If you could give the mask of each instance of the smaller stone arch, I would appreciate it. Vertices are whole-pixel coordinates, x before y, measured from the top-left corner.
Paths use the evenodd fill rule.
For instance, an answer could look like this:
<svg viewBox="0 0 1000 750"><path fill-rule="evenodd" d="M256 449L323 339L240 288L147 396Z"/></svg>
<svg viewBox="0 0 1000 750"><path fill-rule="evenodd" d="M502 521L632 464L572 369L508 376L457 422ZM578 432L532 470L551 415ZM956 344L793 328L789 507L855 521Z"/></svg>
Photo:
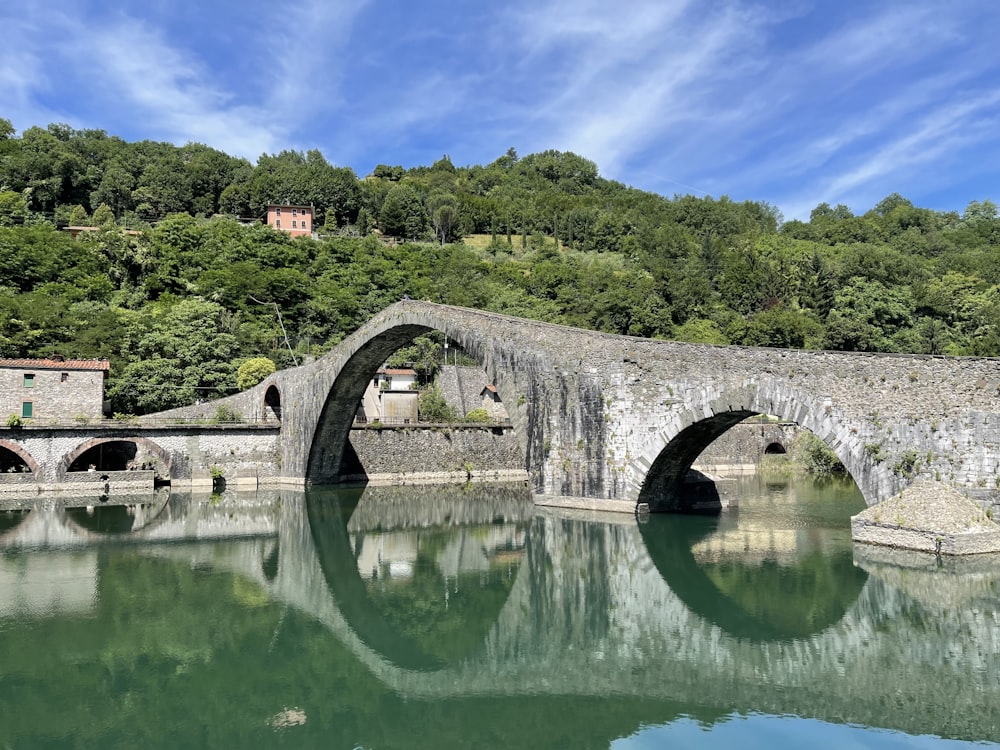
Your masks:
<svg viewBox="0 0 1000 750"><path fill-rule="evenodd" d="M743 387L717 392L679 412L672 427L658 433L641 457L632 461L634 481L632 492L638 503L648 503L651 510L668 511L685 509L678 505L679 492L695 459L713 440L738 422L759 414L773 414L813 433L833 450L861 491L868 506L878 501L877 464L866 459L860 440L853 434L847 439L835 439L847 431L841 428L838 418L824 409L822 400L807 393L776 385L771 381L747 383Z"/></svg>
<svg viewBox="0 0 1000 750"><path fill-rule="evenodd" d="M280 423L282 418L281 393L276 384L272 383L267 388L264 394L262 414L265 422L276 422Z"/></svg>
<svg viewBox="0 0 1000 750"><path fill-rule="evenodd" d="M783 455L787 454L787 450L783 444L777 441L773 441L766 446L763 451L765 455Z"/></svg>
<svg viewBox="0 0 1000 750"><path fill-rule="evenodd" d="M38 477L40 469L38 463L25 449L15 442L8 440L0 440L0 471L6 472L13 467L16 473L18 466L26 466L29 472ZM13 454L13 457L5 454ZM5 457L10 460L5 460Z"/></svg>
<svg viewBox="0 0 1000 750"><path fill-rule="evenodd" d="M129 443L135 444L136 452L132 455L137 455L140 448L155 459L157 476L170 477L172 468L172 457L170 453L154 442L146 438L135 436L115 436L109 437L93 438L84 442L61 459L59 466L59 477L61 478L71 471L86 471L88 467L79 461L90 451L103 445Z"/></svg>

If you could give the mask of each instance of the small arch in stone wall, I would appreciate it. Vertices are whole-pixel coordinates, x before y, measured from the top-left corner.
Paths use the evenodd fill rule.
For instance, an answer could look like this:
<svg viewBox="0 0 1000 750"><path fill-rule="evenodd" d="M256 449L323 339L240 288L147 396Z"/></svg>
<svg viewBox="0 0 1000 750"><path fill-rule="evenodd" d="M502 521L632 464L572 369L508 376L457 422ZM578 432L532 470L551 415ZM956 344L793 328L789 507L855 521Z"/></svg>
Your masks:
<svg viewBox="0 0 1000 750"><path fill-rule="evenodd" d="M785 455L787 452L785 446L780 443L775 441L770 443L765 447L764 452L765 455Z"/></svg>
<svg viewBox="0 0 1000 750"><path fill-rule="evenodd" d="M37 475L40 468L34 458L17 443L6 440L0 440L0 473L29 473Z"/></svg>
<svg viewBox="0 0 1000 750"><path fill-rule="evenodd" d="M265 390L263 412L265 422L281 422L282 409L281 404L281 394L276 385L272 384Z"/></svg>
<svg viewBox="0 0 1000 750"><path fill-rule="evenodd" d="M94 438L86 441L64 457L60 463L60 475L72 472L87 471L92 467L97 471L123 471L131 469L140 469L144 466L155 471L158 478L170 478L172 463L170 454L154 442L142 437L110 437L108 438Z"/></svg>

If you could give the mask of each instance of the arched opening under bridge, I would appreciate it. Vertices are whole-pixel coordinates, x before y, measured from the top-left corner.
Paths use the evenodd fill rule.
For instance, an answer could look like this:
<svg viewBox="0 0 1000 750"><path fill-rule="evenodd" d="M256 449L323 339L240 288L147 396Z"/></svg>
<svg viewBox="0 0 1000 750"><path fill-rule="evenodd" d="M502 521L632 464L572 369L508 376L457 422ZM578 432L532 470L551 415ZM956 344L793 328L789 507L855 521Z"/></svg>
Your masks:
<svg viewBox="0 0 1000 750"><path fill-rule="evenodd" d="M738 407L719 412L704 418L690 415L686 426L671 437L662 437L662 447L646 473L638 495L638 503L655 512L717 511L721 508L719 490L713 478L691 469L709 446L739 424L762 413L755 409ZM857 482L855 471L863 466L851 453L840 454L819 435L813 433L815 450L825 452L830 465L839 465ZM785 445L770 439L762 452L765 456L786 454ZM810 433L807 425L799 428Z"/></svg>
<svg viewBox="0 0 1000 750"><path fill-rule="evenodd" d="M157 444L145 438L137 437L125 438L95 438L82 444L64 458L62 464L64 473L93 471L100 472L139 470L152 470L157 481L169 481L172 461L170 454Z"/></svg>
<svg viewBox="0 0 1000 750"><path fill-rule="evenodd" d="M509 427L505 420L494 420L486 404L507 404L512 398L505 383L504 373L493 371L483 355L483 345L473 333L447 333L425 326L403 323L379 333L359 347L341 367L325 398L311 441L306 472L309 484L327 484L345 481L362 481L377 472L351 442L352 430L407 430L412 450L406 453L398 468L389 467L388 472L408 470L402 464L407 463L412 471L457 471L470 462L455 455L452 467L441 453L447 453L447 446L427 455L433 468L421 468L419 451L426 451L433 442L429 434L420 435L421 426L433 424L438 435L444 434L442 423L453 429L491 431L503 448L499 453L505 468L525 469L525 439ZM442 371L459 361L469 369L478 369L483 383L465 388L473 393L463 394L462 377L453 393L442 387ZM376 449L369 449L366 456L381 455ZM381 442L386 445L390 438L383 433ZM477 428L465 420L477 419ZM483 459L487 464L493 458L487 454Z"/></svg>
<svg viewBox="0 0 1000 750"><path fill-rule="evenodd" d="M20 446L13 442L7 441L0 441L0 474L22 474L27 473L36 474L38 470L38 465L34 458Z"/></svg>

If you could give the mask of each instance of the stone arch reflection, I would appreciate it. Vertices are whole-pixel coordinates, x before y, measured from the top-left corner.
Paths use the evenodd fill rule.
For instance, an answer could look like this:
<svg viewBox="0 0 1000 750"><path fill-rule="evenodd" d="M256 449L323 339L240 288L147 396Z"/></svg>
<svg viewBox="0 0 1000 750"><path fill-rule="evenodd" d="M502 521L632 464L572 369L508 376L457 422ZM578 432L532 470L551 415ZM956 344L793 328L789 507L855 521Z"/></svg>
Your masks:
<svg viewBox="0 0 1000 750"><path fill-rule="evenodd" d="M84 531L104 535L124 535L146 529L162 519L163 513L170 501L170 489L165 487L153 493L140 495L116 497L113 503L90 502L76 507L67 507L65 512L68 520Z"/></svg>
<svg viewBox="0 0 1000 750"><path fill-rule="evenodd" d="M755 527L740 526L740 509L720 516L653 516L639 526L649 555L666 583L690 610L737 638L760 642L807 638L839 622L861 594L869 574L855 566L848 532L843 530L843 539L831 543L812 526L797 527L797 519L790 519L783 529L771 520ZM787 487L774 487L770 491L785 492Z"/></svg>
<svg viewBox="0 0 1000 750"><path fill-rule="evenodd" d="M367 646L400 668L430 672L460 661L482 648L509 596L524 560L528 528L534 506L526 486L474 485L465 488L448 486L343 488L309 491L306 500L310 528L324 578L346 621Z"/></svg>
<svg viewBox="0 0 1000 750"><path fill-rule="evenodd" d="M2 538L10 532L14 530L29 517L31 510L26 508L13 508L0 510L0 538Z"/></svg>

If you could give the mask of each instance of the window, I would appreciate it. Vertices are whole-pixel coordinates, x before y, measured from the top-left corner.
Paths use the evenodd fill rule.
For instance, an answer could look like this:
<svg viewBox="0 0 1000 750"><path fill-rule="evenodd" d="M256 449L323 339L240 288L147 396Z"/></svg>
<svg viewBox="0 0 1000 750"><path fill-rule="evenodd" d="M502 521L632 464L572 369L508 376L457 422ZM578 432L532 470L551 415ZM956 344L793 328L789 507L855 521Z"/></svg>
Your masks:
<svg viewBox="0 0 1000 750"><path fill-rule="evenodd" d="M281 223L280 219L277 219L275 223L276 228L280 228L281 227Z"/></svg>
<svg viewBox="0 0 1000 750"><path fill-rule="evenodd" d="M33 388L34 384L35 376L34 374L24 374L23 382L24 388Z"/></svg>
<svg viewBox="0 0 1000 750"><path fill-rule="evenodd" d="M27 401L22 402L22 418L32 418L33 414L33 402Z"/></svg>
<svg viewBox="0 0 1000 750"><path fill-rule="evenodd" d="M277 216L280 216L281 214L281 209L280 207L276 207L275 212Z"/></svg>
<svg viewBox="0 0 1000 750"><path fill-rule="evenodd" d="M61 373L60 381L63 382L67 382L69 378L69 373L65 372Z"/></svg>
<svg viewBox="0 0 1000 750"><path fill-rule="evenodd" d="M297 216L297 209L293 208L292 211L292 217Z"/></svg>
<svg viewBox="0 0 1000 750"><path fill-rule="evenodd" d="M296 228L297 227L297 223L296 220L292 220L292 228Z"/></svg>

